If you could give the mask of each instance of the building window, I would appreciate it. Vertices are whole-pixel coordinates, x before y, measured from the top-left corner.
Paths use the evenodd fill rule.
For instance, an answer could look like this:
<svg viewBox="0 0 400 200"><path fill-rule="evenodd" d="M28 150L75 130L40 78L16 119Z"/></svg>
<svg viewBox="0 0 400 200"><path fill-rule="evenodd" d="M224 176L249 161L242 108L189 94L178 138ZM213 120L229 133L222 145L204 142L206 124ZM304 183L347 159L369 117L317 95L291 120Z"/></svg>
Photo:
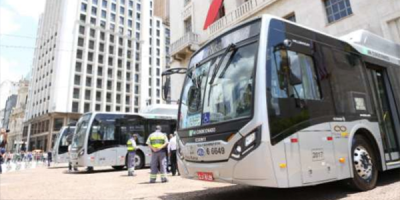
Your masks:
<svg viewBox="0 0 400 200"><path fill-rule="evenodd" d="M97 91L96 94L96 101L101 101L101 92ZM97 109L96 108L96 110L97 110Z"/></svg>
<svg viewBox="0 0 400 200"><path fill-rule="evenodd" d="M188 18L188 19L184 21L184 23L185 33L192 32L192 23L191 18Z"/></svg>
<svg viewBox="0 0 400 200"><path fill-rule="evenodd" d="M91 98L91 91L90 90L86 90L85 93L85 100L90 100ZM86 112L86 111L85 110L85 112Z"/></svg>
<svg viewBox="0 0 400 200"><path fill-rule="evenodd" d="M82 14L80 16L80 21L84 23L86 22L86 15ZM83 33L82 32L82 34L83 34Z"/></svg>
<svg viewBox="0 0 400 200"><path fill-rule="evenodd" d="M73 102L72 105L72 112L79 112L79 103L77 102Z"/></svg>
<svg viewBox="0 0 400 200"><path fill-rule="evenodd" d="M75 85L80 85L80 81L81 77L79 75L75 75L74 81Z"/></svg>
<svg viewBox="0 0 400 200"><path fill-rule="evenodd" d="M80 62L76 62L76 64L75 68L76 72L81 72L82 70L82 63Z"/></svg>
<svg viewBox="0 0 400 200"><path fill-rule="evenodd" d="M83 51L81 50L77 50L77 59L82 59L83 55Z"/></svg>
<svg viewBox="0 0 400 200"><path fill-rule="evenodd" d="M102 10L101 15L103 19L106 19L107 14L105 10Z"/></svg>
<svg viewBox="0 0 400 200"><path fill-rule="evenodd" d="M81 26L79 28L79 33L81 34L85 34L85 27Z"/></svg>
<svg viewBox="0 0 400 200"><path fill-rule="evenodd" d="M86 77L86 85L87 87L91 87L92 79L91 77Z"/></svg>
<svg viewBox="0 0 400 200"><path fill-rule="evenodd" d="M73 93L73 98L75 99L79 99L80 90L76 88L74 88Z"/></svg>
<svg viewBox="0 0 400 200"><path fill-rule="evenodd" d="M57 118L55 119L54 120L53 131L58 131L62 128L64 120L63 118Z"/></svg>
<svg viewBox="0 0 400 200"><path fill-rule="evenodd" d="M102 3L103 8L107 8L107 0L103 0Z"/></svg>
<svg viewBox="0 0 400 200"><path fill-rule="evenodd" d="M92 15L97 15L97 8L96 7L92 7L91 11Z"/></svg>
<svg viewBox="0 0 400 200"><path fill-rule="evenodd" d="M101 89L102 87L102 80L101 79L97 79L97 88Z"/></svg>
<svg viewBox="0 0 400 200"><path fill-rule="evenodd" d="M96 25L96 18L94 18L92 17L90 21L91 24Z"/></svg>
<svg viewBox="0 0 400 200"><path fill-rule="evenodd" d="M331 23L339 20L343 18L352 14L352 9L350 4L350 0L325 0L325 6L329 23Z"/></svg>
<svg viewBox="0 0 400 200"><path fill-rule="evenodd" d="M111 98L111 93L107 93L106 96L106 100L109 104L110 103L112 99Z"/></svg>
<svg viewBox="0 0 400 200"><path fill-rule="evenodd" d="M87 4L83 3L81 5L81 10L82 12L86 12L87 8Z"/></svg>
<svg viewBox="0 0 400 200"><path fill-rule="evenodd" d="M106 111L109 112L111 111L111 107L107 105L106 107Z"/></svg>
<svg viewBox="0 0 400 200"><path fill-rule="evenodd" d="M296 22L296 18L295 13L292 13L290 14L285 17L284 18L290 21L295 22Z"/></svg>
<svg viewBox="0 0 400 200"><path fill-rule="evenodd" d="M218 12L218 16L217 19L223 18L225 15L225 8L224 3L223 3Z"/></svg>
<svg viewBox="0 0 400 200"><path fill-rule="evenodd" d="M84 111L85 113L90 111L90 104L89 103L85 103L84 106Z"/></svg>
<svg viewBox="0 0 400 200"><path fill-rule="evenodd" d="M95 106L96 111L101 111L101 105L100 104L96 104L96 108Z"/></svg>

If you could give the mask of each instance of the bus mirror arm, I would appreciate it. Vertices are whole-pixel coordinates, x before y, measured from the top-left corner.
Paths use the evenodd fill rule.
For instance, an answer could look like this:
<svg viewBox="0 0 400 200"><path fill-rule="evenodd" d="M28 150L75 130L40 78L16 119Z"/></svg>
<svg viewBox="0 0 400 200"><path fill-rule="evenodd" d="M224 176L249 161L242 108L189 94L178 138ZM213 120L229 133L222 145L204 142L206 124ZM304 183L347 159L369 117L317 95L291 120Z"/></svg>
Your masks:
<svg viewBox="0 0 400 200"><path fill-rule="evenodd" d="M171 91L170 84L170 77L171 75L180 74L186 74L187 70L187 68L172 68L165 70L162 74L162 81L163 85L162 88L163 90L162 95L162 99L168 103L175 102L179 102L179 100L172 100L169 98L170 94L170 89ZM167 77L166 81L165 79L164 81L164 77Z"/></svg>

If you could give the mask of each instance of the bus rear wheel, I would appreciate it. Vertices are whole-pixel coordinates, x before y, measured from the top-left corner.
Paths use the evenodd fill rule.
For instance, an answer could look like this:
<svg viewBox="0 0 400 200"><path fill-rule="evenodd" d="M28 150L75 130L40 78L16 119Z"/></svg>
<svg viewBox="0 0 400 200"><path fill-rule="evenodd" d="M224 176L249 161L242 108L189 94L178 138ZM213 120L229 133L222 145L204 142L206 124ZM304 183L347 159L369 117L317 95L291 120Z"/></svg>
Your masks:
<svg viewBox="0 0 400 200"><path fill-rule="evenodd" d="M376 187L378 176L378 171L377 167L378 167L375 153L370 145L365 138L360 135L356 135L353 140L352 151L352 165L354 174L353 178L348 181L349 185L353 188L360 191L365 191L370 190Z"/></svg>

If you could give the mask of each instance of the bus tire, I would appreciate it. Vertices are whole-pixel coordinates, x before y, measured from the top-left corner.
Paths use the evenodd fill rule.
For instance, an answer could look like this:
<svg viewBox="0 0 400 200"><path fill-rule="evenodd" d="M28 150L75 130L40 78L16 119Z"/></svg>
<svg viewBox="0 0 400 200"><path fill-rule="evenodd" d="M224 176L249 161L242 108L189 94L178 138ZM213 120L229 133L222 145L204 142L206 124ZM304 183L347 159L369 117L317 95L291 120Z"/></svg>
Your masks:
<svg viewBox="0 0 400 200"><path fill-rule="evenodd" d="M377 158L374 151L372 147L364 137L360 135L355 135L352 144L351 158L353 171L354 173L353 178L348 181L348 184L354 189L361 191L365 191L370 190L376 187L378 176L378 171Z"/></svg>
<svg viewBox="0 0 400 200"><path fill-rule="evenodd" d="M136 167L134 168L139 169L140 169L144 168L145 164L145 160L144 155L141 151L137 151L135 157L135 163Z"/></svg>

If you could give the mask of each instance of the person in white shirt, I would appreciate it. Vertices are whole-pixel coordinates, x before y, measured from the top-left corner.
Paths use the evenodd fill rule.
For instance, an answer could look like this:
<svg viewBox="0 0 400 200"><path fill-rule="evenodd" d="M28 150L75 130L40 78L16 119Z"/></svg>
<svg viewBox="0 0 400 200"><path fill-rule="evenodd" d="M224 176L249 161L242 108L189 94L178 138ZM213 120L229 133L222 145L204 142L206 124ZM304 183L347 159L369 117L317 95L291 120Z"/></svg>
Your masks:
<svg viewBox="0 0 400 200"><path fill-rule="evenodd" d="M68 148L68 161L69 159L68 164L68 168L69 170L67 171L72 172L72 162L70 160L72 159L70 158L71 154L72 144L69 143ZM77 167L75 165L74 170L74 171L78 171Z"/></svg>
<svg viewBox="0 0 400 200"><path fill-rule="evenodd" d="M175 176L177 171L179 176L179 170L177 168L177 157L176 153L177 145L177 141L176 136L177 132L175 130L173 137L171 138L170 139L168 146L168 153L170 157L171 165L171 171L173 176Z"/></svg>

